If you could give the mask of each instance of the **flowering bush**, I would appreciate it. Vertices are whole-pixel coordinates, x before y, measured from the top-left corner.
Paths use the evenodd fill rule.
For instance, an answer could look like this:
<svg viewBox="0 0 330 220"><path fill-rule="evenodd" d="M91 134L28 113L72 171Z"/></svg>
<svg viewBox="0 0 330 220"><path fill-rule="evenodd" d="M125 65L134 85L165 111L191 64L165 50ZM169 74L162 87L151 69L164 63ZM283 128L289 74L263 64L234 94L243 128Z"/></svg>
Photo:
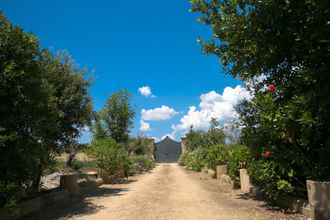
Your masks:
<svg viewBox="0 0 330 220"><path fill-rule="evenodd" d="M266 158L270 158L272 154L272 152L270 151L264 151L262 154L263 157Z"/></svg>
<svg viewBox="0 0 330 220"><path fill-rule="evenodd" d="M270 84L269 86L268 84L268 91L272 93L275 93L276 91L276 86L274 84Z"/></svg>

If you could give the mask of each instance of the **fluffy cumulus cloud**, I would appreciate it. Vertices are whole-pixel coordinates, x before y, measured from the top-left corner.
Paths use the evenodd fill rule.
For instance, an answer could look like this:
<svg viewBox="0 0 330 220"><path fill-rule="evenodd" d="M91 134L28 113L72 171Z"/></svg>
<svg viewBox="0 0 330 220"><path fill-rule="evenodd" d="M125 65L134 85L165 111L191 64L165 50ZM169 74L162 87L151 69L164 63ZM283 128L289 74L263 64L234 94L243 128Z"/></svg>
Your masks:
<svg viewBox="0 0 330 220"><path fill-rule="evenodd" d="M223 125L227 125L238 118L238 114L235 110L235 106L244 99L250 99L251 97L250 93L244 88L239 85L234 88L230 87L226 87L221 95L214 91L209 92L200 96L200 100L199 109L195 106L190 106L187 114L183 116L178 124L172 126L173 132L176 134L185 134L189 129L192 125L196 129L200 130L204 130L208 129L210 120L214 118L218 119Z"/></svg>
<svg viewBox="0 0 330 220"><path fill-rule="evenodd" d="M142 120L140 122L140 131L142 132L146 132L150 130L150 124Z"/></svg>
<svg viewBox="0 0 330 220"><path fill-rule="evenodd" d="M152 93L151 88L148 86L142 86L144 87L140 87L138 90L140 94L146 97L155 97Z"/></svg>
<svg viewBox="0 0 330 220"><path fill-rule="evenodd" d="M179 113L174 110L174 109L164 105L161 105L163 106L157 108L151 109L145 110L147 109L142 109L141 112L141 117L143 121L158 121L167 120Z"/></svg>

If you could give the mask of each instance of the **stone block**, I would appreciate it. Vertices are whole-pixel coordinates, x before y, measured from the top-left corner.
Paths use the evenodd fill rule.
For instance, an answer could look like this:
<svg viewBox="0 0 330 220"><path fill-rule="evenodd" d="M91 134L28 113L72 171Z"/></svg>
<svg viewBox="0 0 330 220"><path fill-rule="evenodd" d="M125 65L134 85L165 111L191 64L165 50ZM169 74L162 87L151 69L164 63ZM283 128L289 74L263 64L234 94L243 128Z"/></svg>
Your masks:
<svg viewBox="0 0 330 220"><path fill-rule="evenodd" d="M216 166L216 176L218 179L223 175L227 175L228 171L227 165L220 165Z"/></svg>
<svg viewBox="0 0 330 220"><path fill-rule="evenodd" d="M308 199L311 210L311 216L313 220L329 220L330 218L330 182L323 182L317 181L307 180Z"/></svg>
<svg viewBox="0 0 330 220"><path fill-rule="evenodd" d="M212 178L216 178L216 172L213 170L212 169L208 169L208 175Z"/></svg>
<svg viewBox="0 0 330 220"><path fill-rule="evenodd" d="M233 190L235 185L233 180L232 180L230 176L226 175L222 175L222 176L219 177L221 178L218 178L220 185L222 190L226 191L230 191Z"/></svg>
<svg viewBox="0 0 330 220"><path fill-rule="evenodd" d="M310 214L311 220L329 220L330 218L330 210L328 210L320 208L314 207L310 207Z"/></svg>
<svg viewBox="0 0 330 220"><path fill-rule="evenodd" d="M68 192L78 194L79 192L79 187L78 183L79 175L75 173L70 173L72 174L65 174L61 175L60 182L60 186L65 190Z"/></svg>
<svg viewBox="0 0 330 220"><path fill-rule="evenodd" d="M248 174L246 169L240 169L240 177L241 191L244 193L250 193L252 186L251 182L250 177Z"/></svg>

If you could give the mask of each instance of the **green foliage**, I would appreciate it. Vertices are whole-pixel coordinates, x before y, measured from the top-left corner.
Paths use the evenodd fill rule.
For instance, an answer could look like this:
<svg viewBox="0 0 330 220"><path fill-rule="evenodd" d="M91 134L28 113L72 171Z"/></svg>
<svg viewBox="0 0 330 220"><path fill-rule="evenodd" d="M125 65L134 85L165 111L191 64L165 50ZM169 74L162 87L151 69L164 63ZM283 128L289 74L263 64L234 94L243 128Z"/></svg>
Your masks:
<svg viewBox="0 0 330 220"><path fill-rule="evenodd" d="M97 167L97 162L95 161L87 161L73 160L72 164L72 168L75 170L79 170L85 168L97 168L98 166Z"/></svg>
<svg viewBox="0 0 330 220"><path fill-rule="evenodd" d="M258 170L254 169L253 175L255 179L264 189L270 201L274 201L283 194L293 192L297 195L307 179L326 181L330 178L330 164L328 159L330 155L330 98L330 84L329 42L326 38L330 33L328 18L330 2L321 0L299 1L274 0L266 1L249 1L192 0L192 11L201 13L200 21L212 27L212 39L206 42L201 40L205 52L218 56L230 74L241 79L248 81L250 91L254 93L254 97L250 100L243 103L238 107L242 129L242 142L251 148L252 154L260 155L266 150L271 153L271 159L258 161L252 166L257 166Z"/></svg>
<svg viewBox="0 0 330 220"><path fill-rule="evenodd" d="M200 131L195 131L191 128L189 132L189 133L186 134L186 144L187 150L192 151L200 147L202 147L206 145L203 135L204 135L204 133Z"/></svg>
<svg viewBox="0 0 330 220"><path fill-rule="evenodd" d="M190 169L197 171L200 171L204 166L208 166L210 168L215 169L216 165L222 164L226 162L226 157L225 136L222 128L220 128L217 120L213 118L210 123L211 126L207 132L199 131L194 131L192 126L186 136L185 140L186 142L187 152L181 155L179 160L179 164L183 165Z"/></svg>
<svg viewBox="0 0 330 220"><path fill-rule="evenodd" d="M252 159L252 156L249 148L243 145L235 145L237 144L228 146L228 156L227 161L228 161L227 165L228 169L228 175L235 181L239 181L239 169L241 169L246 168L249 163Z"/></svg>
<svg viewBox="0 0 330 220"><path fill-rule="evenodd" d="M145 155L137 155L133 156L130 156L130 167L129 174L132 175L140 173L151 170L152 169L155 167L155 162L149 158Z"/></svg>
<svg viewBox="0 0 330 220"><path fill-rule="evenodd" d="M133 123L133 119L135 114L133 109L130 103L130 95L127 90L122 90L111 95L106 104L102 110L96 114L94 128L94 138L100 138L109 137L113 139L118 143L127 143L129 136L129 130Z"/></svg>
<svg viewBox="0 0 330 220"><path fill-rule="evenodd" d="M99 168L108 175L116 175L119 171L124 170L125 173L128 173L130 163L129 161L128 154L122 146L116 143L113 139L109 138L104 138L106 139L102 139L94 140L91 147L92 147L91 151L92 155L96 158L96 164L98 168Z"/></svg>
<svg viewBox="0 0 330 220"><path fill-rule="evenodd" d="M205 158L205 162L208 168L215 170L217 165L223 165L227 164L228 160L228 147L223 144L217 144L219 145L214 145L210 146L207 150L207 153Z"/></svg>
<svg viewBox="0 0 330 220"><path fill-rule="evenodd" d="M154 141L151 139L142 137L138 137L136 138L130 138L128 143L127 146L127 150L130 155L147 155L150 159L153 157L154 149Z"/></svg>
<svg viewBox="0 0 330 220"><path fill-rule="evenodd" d="M194 131L192 126L189 131L186 135L186 139L185 137L187 150L192 151L198 148L207 148L214 145L220 144L224 144L225 142L225 136L222 128L219 127L219 123L214 117L210 122L210 127L208 131L207 132L199 131Z"/></svg>
<svg viewBox="0 0 330 220"><path fill-rule="evenodd" d="M274 204L278 205L280 200L291 195L297 196L297 192L292 184L294 178L294 174L292 170L288 172L286 168L280 166L282 165L272 160L254 160L249 164L249 168L248 170L253 182L257 185L261 187L267 201Z"/></svg>
<svg viewBox="0 0 330 220"><path fill-rule="evenodd" d="M1 101L0 114L0 173L0 184L5 188L12 186L20 187L23 194L38 190L42 174L52 161L55 153L62 150L76 141L82 127L90 121L91 103L88 94L89 82L84 79L84 71L76 68L69 56L65 54L53 55L46 50L41 50L37 38L31 34L26 33L21 29L13 25L0 13L0 97Z"/></svg>
<svg viewBox="0 0 330 220"><path fill-rule="evenodd" d="M181 156L180 163L181 164L194 171L201 171L202 168L206 165L205 163L206 153L207 155L206 149L202 148L198 148L193 151L189 152L187 152Z"/></svg>

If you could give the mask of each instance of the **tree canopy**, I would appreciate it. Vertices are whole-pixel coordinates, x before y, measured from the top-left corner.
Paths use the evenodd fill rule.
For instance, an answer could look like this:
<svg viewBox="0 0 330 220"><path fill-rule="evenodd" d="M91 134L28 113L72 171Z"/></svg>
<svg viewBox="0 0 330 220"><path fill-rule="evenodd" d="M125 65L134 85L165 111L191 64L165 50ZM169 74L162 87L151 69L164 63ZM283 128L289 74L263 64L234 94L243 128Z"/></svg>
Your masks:
<svg viewBox="0 0 330 220"><path fill-rule="evenodd" d="M329 137L330 129L330 86L330 62L330 25L329 21L330 9L330 1L322 0L268 0L264 1L250 0L191 0L192 6L192 11L200 13L200 21L211 27L213 33L211 39L201 41L205 53L217 55L229 74L245 81L247 86L254 97L250 101L245 101L238 106L242 130L242 141L251 147L258 161L259 155L267 153L267 158L255 166L259 168L259 173L255 175L257 181L264 184L266 191L272 196L274 192L291 193L297 193L306 190L305 185L306 179L329 180L330 166L327 159L330 155L330 141ZM260 180L262 171L266 173L266 167L272 167L276 178Z"/></svg>
<svg viewBox="0 0 330 220"><path fill-rule="evenodd" d="M86 125L90 119L91 103L88 93L89 82L85 79L83 71L75 66L70 57L64 54L54 56L48 51L40 48L37 38L33 35L25 32L20 28L13 25L0 13L0 98L1 102L0 109L0 170L2 174L0 178L0 186L3 192L14 187L14 193L26 192L39 189L40 177L55 153L63 149L70 144L76 142L79 135L79 129ZM3 200L8 200L11 196L5 196ZM1 205L9 201L0 201Z"/></svg>
<svg viewBox="0 0 330 220"><path fill-rule="evenodd" d="M122 90L115 93L110 96L105 105L103 109L96 114L94 126L94 138L101 138L110 137L118 143L125 143L128 141L130 128L131 128L133 124L133 120L135 113L130 103L130 95L127 90Z"/></svg>

